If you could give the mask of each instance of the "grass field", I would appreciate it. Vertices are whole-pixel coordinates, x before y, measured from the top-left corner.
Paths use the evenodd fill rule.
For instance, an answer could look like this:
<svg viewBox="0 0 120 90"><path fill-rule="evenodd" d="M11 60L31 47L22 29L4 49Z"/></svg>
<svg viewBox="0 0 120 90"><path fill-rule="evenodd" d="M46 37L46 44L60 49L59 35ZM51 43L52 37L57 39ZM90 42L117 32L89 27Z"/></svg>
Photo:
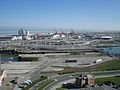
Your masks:
<svg viewBox="0 0 120 90"><path fill-rule="evenodd" d="M96 75L95 76L99 75L103 75L114 74L120 74L119 70L118 72L106 72L102 71L104 72L96 72L98 73L95 72L90 74Z"/></svg>
<svg viewBox="0 0 120 90"><path fill-rule="evenodd" d="M95 66L95 68L102 70L120 70L120 60L111 60L113 61L109 61Z"/></svg>
<svg viewBox="0 0 120 90"><path fill-rule="evenodd" d="M115 83L116 85L120 85L120 77L109 77L105 78L99 78L95 79L96 84L97 83L101 83L107 81L111 81Z"/></svg>
<svg viewBox="0 0 120 90"><path fill-rule="evenodd" d="M68 90L65 88L63 88L59 87L61 88L56 88L56 90Z"/></svg>
<svg viewBox="0 0 120 90"><path fill-rule="evenodd" d="M64 67L64 70L57 72L60 74L72 73L79 72L86 72L99 71L112 70L120 70L120 60L113 60L109 61L102 63L92 66L84 67L84 68L70 67Z"/></svg>
<svg viewBox="0 0 120 90"><path fill-rule="evenodd" d="M51 83L55 81L53 80L49 80L41 86L38 90L44 90L44 88L51 84Z"/></svg>

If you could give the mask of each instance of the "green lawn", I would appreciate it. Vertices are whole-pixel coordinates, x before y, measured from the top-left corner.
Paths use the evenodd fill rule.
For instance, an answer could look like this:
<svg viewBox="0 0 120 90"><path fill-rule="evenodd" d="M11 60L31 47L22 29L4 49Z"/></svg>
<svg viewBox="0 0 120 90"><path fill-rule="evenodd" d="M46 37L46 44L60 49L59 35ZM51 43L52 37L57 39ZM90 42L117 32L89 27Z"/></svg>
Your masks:
<svg viewBox="0 0 120 90"><path fill-rule="evenodd" d="M65 88L59 87L61 88L56 88L56 90L68 90Z"/></svg>
<svg viewBox="0 0 120 90"><path fill-rule="evenodd" d="M95 67L100 69L103 70L120 70L120 60L114 60L110 61L100 64L97 66Z"/></svg>
<svg viewBox="0 0 120 90"><path fill-rule="evenodd" d="M120 85L120 77L109 77L105 78L99 78L95 79L96 84L97 83L101 83L107 81L111 81L115 83L116 85Z"/></svg>
<svg viewBox="0 0 120 90"><path fill-rule="evenodd" d="M97 72L91 74L94 74L92 75L98 76L96 75L101 75L114 74L120 74L120 72L106 72L102 71L104 72L99 72L95 73Z"/></svg>
<svg viewBox="0 0 120 90"><path fill-rule="evenodd" d="M49 80L41 86L38 90L42 90L56 80Z"/></svg>

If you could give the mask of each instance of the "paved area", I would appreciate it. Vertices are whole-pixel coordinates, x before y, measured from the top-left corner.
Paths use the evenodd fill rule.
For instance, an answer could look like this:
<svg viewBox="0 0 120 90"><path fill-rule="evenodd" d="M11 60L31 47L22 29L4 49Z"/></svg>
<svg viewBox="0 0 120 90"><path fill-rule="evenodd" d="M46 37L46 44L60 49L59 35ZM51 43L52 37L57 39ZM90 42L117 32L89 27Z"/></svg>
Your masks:
<svg viewBox="0 0 120 90"><path fill-rule="evenodd" d="M113 59L112 58L107 56L102 56L96 55L98 56L91 55L93 56L86 55L88 56L84 55L86 56L82 55L62 55L64 54L60 55L55 55L51 54L53 55L46 55L46 56L39 59L39 61L31 62L11 62L3 64L2 65L2 69L5 69L8 75L9 74L17 74L15 75L20 74L27 73L31 71L35 71L36 68L41 68L41 71L58 71L64 69L60 67L66 66L75 67L83 67L88 66L89 63L91 66L91 62L95 62L93 61L100 59L104 60L102 62L109 60ZM75 63L65 63L65 60L77 60L77 62ZM45 68L44 66L45 64Z"/></svg>
<svg viewBox="0 0 120 90"><path fill-rule="evenodd" d="M82 63L86 63L94 61L101 58L104 60L102 61L110 60L113 58L106 56L93 56L95 55L90 56L86 56L86 57L83 55L46 55L48 56L39 59L39 61L31 62L12 62L4 64L2 64L2 68L5 69L8 74L8 78L12 79L12 78L16 77L20 77L18 79L18 83L19 85L22 81L23 83L23 80L28 79L34 80L40 77L41 73L41 72L52 71L56 71L64 69L60 67L59 66L64 66L68 65L72 67L80 67L82 66L83 68L83 65L79 65ZM78 63L65 63L65 60L73 60L71 59L75 60L76 58L77 62ZM7 89L1 89L4 90L11 90L9 86L9 89L5 88ZM16 85L14 90L18 90L16 88L18 87ZM59 67L55 67L53 66L57 66ZM5 81L7 82L11 81L9 80L10 81ZM4 84L3 86L5 86Z"/></svg>
<svg viewBox="0 0 120 90"><path fill-rule="evenodd" d="M5 71L8 73L6 74L20 74L28 72L37 67L39 67L39 65L41 65L45 63L45 60L42 60L41 58L41 60L33 62L12 62L4 64L2 64L2 68L6 70Z"/></svg>
<svg viewBox="0 0 120 90"><path fill-rule="evenodd" d="M14 90L14 87L18 84L12 84L11 81L17 79L16 77L12 76L8 76L8 77L4 79L6 80L2 82L2 87L1 85L0 90ZM20 90L18 88L15 90Z"/></svg>
<svg viewBox="0 0 120 90"><path fill-rule="evenodd" d="M54 71L58 71L64 69L62 67L66 66L73 67L84 67L92 65L94 65L92 62L96 61L94 60L102 59L102 62L109 61L107 60L111 60L114 58L107 56L88 56L74 55L68 55L64 56L58 56L53 58L52 56L52 58L48 58L50 63L51 61L52 63L48 65L48 67L41 70L41 71L45 72L48 71L52 71L50 70ZM73 63L75 62L69 63L65 63L65 60L77 60L77 62ZM100 61L99 63L101 63Z"/></svg>

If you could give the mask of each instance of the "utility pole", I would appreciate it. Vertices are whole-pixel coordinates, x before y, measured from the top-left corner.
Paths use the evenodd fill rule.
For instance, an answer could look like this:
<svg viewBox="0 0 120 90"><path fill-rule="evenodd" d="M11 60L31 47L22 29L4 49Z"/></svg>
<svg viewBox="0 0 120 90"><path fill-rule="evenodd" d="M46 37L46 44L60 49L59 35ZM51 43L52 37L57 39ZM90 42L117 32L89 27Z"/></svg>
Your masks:
<svg viewBox="0 0 120 90"><path fill-rule="evenodd" d="M0 72L2 70L1 65L1 53L0 56Z"/></svg>

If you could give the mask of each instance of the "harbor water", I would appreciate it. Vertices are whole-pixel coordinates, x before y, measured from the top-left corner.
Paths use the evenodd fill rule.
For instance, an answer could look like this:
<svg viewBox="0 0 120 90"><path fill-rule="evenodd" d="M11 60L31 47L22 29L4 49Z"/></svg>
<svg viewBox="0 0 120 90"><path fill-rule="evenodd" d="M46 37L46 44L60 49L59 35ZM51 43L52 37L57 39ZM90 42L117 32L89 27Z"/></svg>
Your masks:
<svg viewBox="0 0 120 90"><path fill-rule="evenodd" d="M0 54L1 63L2 62L7 62L12 61L13 62L18 61L18 57L15 55L2 54Z"/></svg>
<svg viewBox="0 0 120 90"><path fill-rule="evenodd" d="M120 47L108 47L106 48L102 48L103 52L105 52L105 53L113 55L118 56L120 57Z"/></svg>

